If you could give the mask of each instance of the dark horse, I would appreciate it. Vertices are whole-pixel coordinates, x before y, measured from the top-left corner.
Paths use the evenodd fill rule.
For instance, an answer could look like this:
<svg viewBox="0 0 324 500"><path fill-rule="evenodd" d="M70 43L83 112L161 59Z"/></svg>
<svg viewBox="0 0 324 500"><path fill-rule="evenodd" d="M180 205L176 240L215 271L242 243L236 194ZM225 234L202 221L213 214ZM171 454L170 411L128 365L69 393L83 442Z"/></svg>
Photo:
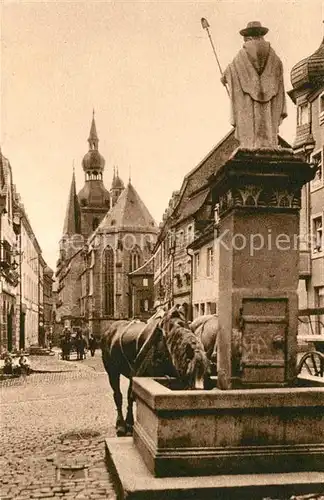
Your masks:
<svg viewBox="0 0 324 500"><path fill-rule="evenodd" d="M199 337L203 344L206 352L207 356L211 363L211 368L212 374L216 375L217 353L217 344L219 327L218 316L214 314L210 314L208 315L200 316L193 320L190 325L190 329Z"/></svg>
<svg viewBox="0 0 324 500"><path fill-rule="evenodd" d="M203 382L208 373L209 365L204 348L200 340L187 328L181 310L175 306L169 311L159 311L146 323L135 320L131 321L123 320L114 322L103 335L101 342L102 358L112 389L117 411L116 430L118 437L131 433L134 421L133 412L132 378L136 376L166 376L180 378L187 388L203 388ZM128 402L126 418L124 421L122 410L122 394L120 388L120 375L127 377L130 381L128 391Z"/></svg>

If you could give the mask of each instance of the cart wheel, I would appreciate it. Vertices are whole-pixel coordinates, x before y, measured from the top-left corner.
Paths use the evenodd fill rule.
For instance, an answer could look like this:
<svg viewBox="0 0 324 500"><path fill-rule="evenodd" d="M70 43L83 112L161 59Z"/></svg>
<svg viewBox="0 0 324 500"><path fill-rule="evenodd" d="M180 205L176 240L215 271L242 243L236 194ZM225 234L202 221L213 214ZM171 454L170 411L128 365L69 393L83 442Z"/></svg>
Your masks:
<svg viewBox="0 0 324 500"><path fill-rule="evenodd" d="M324 377L324 356L321 352L313 351L314 352L309 352L303 355L298 365L297 369L297 373L300 374L302 370L306 370L308 374L313 376Z"/></svg>

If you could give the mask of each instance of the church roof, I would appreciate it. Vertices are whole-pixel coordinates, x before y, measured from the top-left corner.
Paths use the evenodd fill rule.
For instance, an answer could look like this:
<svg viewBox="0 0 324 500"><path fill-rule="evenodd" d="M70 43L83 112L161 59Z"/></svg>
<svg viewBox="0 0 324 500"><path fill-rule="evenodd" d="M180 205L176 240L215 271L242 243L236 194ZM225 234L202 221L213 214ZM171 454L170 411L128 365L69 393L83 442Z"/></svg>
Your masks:
<svg viewBox="0 0 324 500"><path fill-rule="evenodd" d="M157 232L158 229L156 223L135 189L130 182L124 190L123 190L116 203L105 216L94 233L92 234L94 235L103 231L104 232L111 230L134 230L134 231L138 230L152 232Z"/></svg>
<svg viewBox="0 0 324 500"><path fill-rule="evenodd" d="M63 231L63 235L67 235L80 234L81 232L81 214L80 207L76 191L75 173L73 172L72 179L67 207L64 224Z"/></svg>
<svg viewBox="0 0 324 500"><path fill-rule="evenodd" d="M311 83L323 83L324 73L324 37L320 46L313 54L299 62L292 68L291 73L291 82L294 89L299 88Z"/></svg>

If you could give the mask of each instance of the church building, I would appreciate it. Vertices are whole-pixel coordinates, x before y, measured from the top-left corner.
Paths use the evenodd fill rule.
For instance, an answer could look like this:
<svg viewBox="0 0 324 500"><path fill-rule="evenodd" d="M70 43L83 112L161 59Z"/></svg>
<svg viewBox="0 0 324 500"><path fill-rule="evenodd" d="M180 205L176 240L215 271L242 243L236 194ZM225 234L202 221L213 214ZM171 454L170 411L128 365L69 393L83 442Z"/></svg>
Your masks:
<svg viewBox="0 0 324 500"><path fill-rule="evenodd" d="M78 326L86 329L98 336L112 319L123 319L135 316L134 301L130 292L130 274L150 260L158 229L152 217L132 184L130 178L126 187L115 168L110 191L105 188L103 180L105 161L99 151L99 143L94 115L93 116L88 140L89 149L82 161L85 178L84 186L77 195L75 173L73 172L63 229L63 233L59 246L59 256L56 275L58 283L57 293L56 318L62 326L73 327ZM148 283L148 290L145 286L138 289L143 294L143 318L153 306L153 291L151 283L152 270L148 267L148 277L143 275L143 283Z"/></svg>

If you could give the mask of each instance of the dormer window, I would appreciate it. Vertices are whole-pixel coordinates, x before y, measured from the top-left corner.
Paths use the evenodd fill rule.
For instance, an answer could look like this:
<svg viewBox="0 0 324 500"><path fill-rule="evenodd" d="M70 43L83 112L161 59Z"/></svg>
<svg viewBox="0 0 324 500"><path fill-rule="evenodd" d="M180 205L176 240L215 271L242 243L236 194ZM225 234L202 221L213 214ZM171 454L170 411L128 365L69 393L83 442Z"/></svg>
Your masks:
<svg viewBox="0 0 324 500"><path fill-rule="evenodd" d="M299 105L297 111L297 126L301 126L309 123L309 108L308 103L304 103L304 104Z"/></svg>

